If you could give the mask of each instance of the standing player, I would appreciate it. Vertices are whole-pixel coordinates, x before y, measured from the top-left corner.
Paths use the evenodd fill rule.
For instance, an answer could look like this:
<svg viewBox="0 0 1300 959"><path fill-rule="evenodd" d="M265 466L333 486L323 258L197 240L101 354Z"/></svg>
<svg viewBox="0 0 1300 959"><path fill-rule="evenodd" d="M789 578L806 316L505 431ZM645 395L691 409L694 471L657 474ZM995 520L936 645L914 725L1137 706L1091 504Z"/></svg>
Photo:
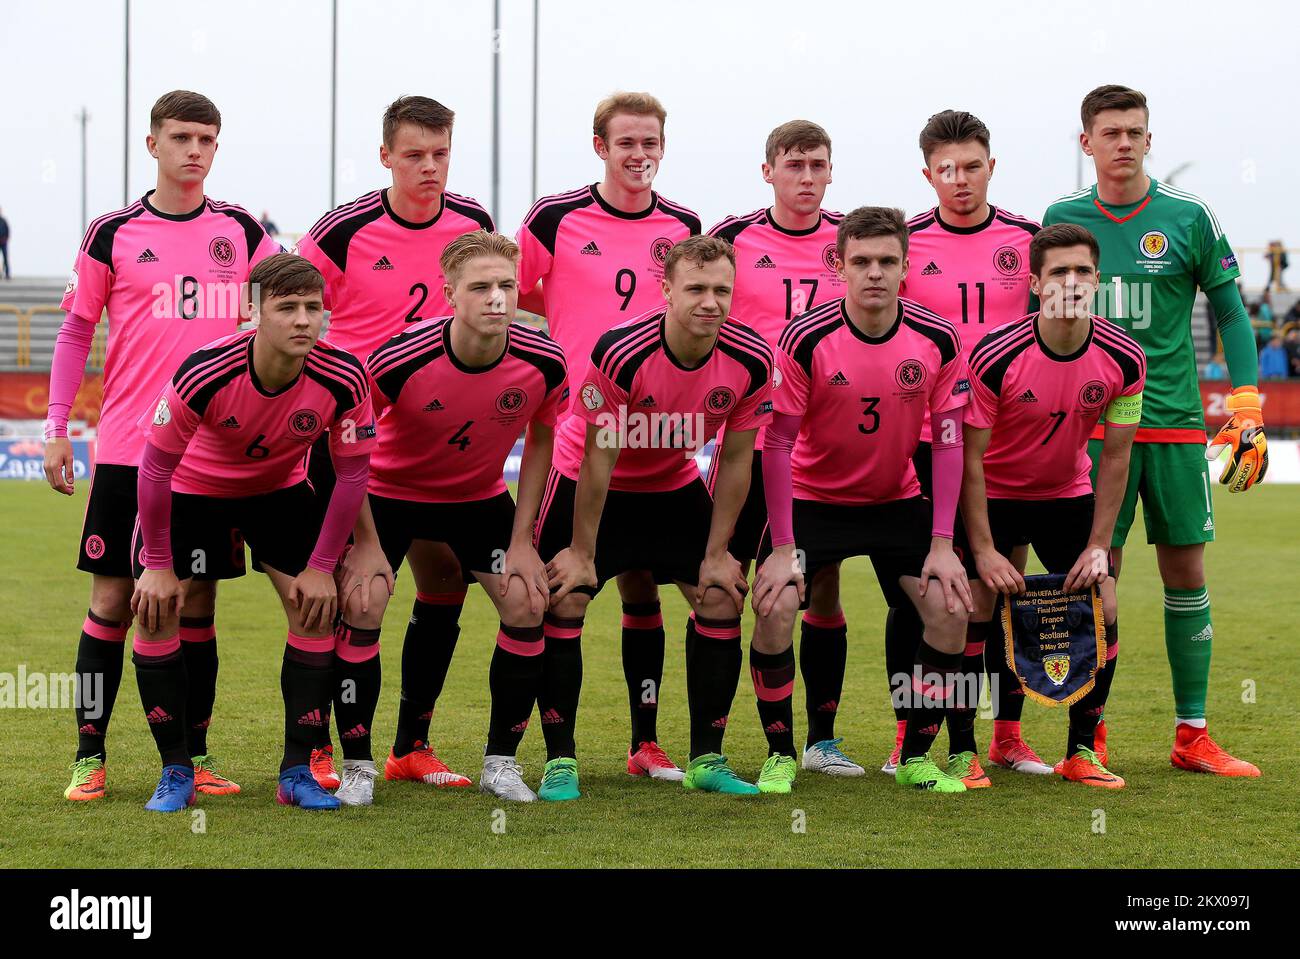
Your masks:
<svg viewBox="0 0 1300 959"><path fill-rule="evenodd" d="M539 530L539 551L545 559L554 596L544 624L547 645L561 638L568 655L547 657L545 689L539 700L549 759L540 796L554 801L579 797L574 731L582 674L579 642L586 606L606 581L629 568L647 569L656 582L675 582L692 608L686 635L687 686L691 728L690 762L682 780L686 789L753 795L758 789L737 779L720 750L741 667L740 620L746 579L726 548L748 488L754 436L770 415L771 352L759 334L728 318L735 271L732 246L713 237L696 237L675 245L666 259L662 290L667 306L612 329L599 339L575 400L575 414L561 424ZM694 463L694 454L725 425L713 501Z"/></svg>
<svg viewBox="0 0 1300 959"><path fill-rule="evenodd" d="M959 682L970 598L968 583L951 543L962 470L962 408L968 400L957 327L897 294L908 269L908 233L901 211L863 206L845 216L837 231L837 255L847 294L790 322L780 340L774 419L767 433L763 474L770 521L760 552L761 565L754 581L755 647L773 658L784 652L786 665L757 673L765 723L792 718L793 663L790 654L794 613L803 598L805 577L813 586L850 556L869 555L890 608L914 605L924 634L916 638L911 700L896 778L900 784L942 792L965 792L965 784L940 770L927 755ZM912 462L927 409L939 427L933 458L933 504L922 495ZM767 792L788 793L796 773L793 757L772 755L763 768L758 787Z"/></svg>
<svg viewBox="0 0 1300 959"><path fill-rule="evenodd" d="M921 171L936 193L937 206L909 220L909 257L915 265L902 287L902 294L960 326L964 342L973 345L987 332L1023 317L1029 310L1029 244L1040 225L988 203L988 190L997 160L990 155L990 132L983 122L967 111L946 110L931 116L918 138L925 165ZM964 782L973 787L992 785L979 763L974 729L979 679L985 666L998 680L993 689L994 732L989 749L990 762L1024 772L1052 772L1024 741L1019 728L1024 695L1000 652L1000 630L977 612L970 624L962 671L975 678L976 687L948 717L950 773L965 765ZM911 630L898 628L901 620L913 615L909 606L892 611L886 633L886 669L891 678L909 673L915 652L901 638ZM923 492L929 496L930 426L926 421L916 456L916 468ZM892 773L903 734L905 710L895 701L898 724L895 751L882 769Z"/></svg>
<svg viewBox="0 0 1300 959"><path fill-rule="evenodd" d="M1148 542L1155 544L1164 591L1166 649L1172 671L1176 726L1171 762L1179 768L1231 776L1259 776L1258 768L1225 752L1207 733L1205 714L1213 632L1204 568L1204 545L1215 538L1207 460L1230 448L1231 458L1220 479L1233 492L1245 491L1263 478L1268 462L1258 391L1258 363L1251 328L1236 285L1239 274L1236 258L1212 210L1198 197L1157 181L1144 171L1144 157L1150 150L1149 112L1144 95L1126 87L1109 85L1096 88L1083 99L1081 147L1093 159L1098 183L1050 205L1043 223L1077 223L1093 232L1101 246L1101 314L1129 331L1148 357L1148 375L1143 410L1130 463L1127 491L1116 524L1112 543L1117 574L1139 496L1142 500ZM1205 291L1217 323L1234 389L1227 402L1232 418L1216 435L1208 452L1190 319L1198 288ZM1094 432L1090 450L1095 469L1102 452L1102 433Z"/></svg>
<svg viewBox="0 0 1300 959"><path fill-rule="evenodd" d="M244 208L206 198L203 186L215 156L222 117L213 103L199 93L174 91L159 98L151 112L147 149L157 162L157 186L132 205L94 220L86 232L61 307L68 313L57 340L52 363L44 471L53 490L73 495L73 456L67 433L68 415L81 381L96 325L106 311L109 329L94 473L82 532L78 568L92 574L90 603L78 645L76 674L102 676L103 701L77 705L78 745L67 800L94 800L106 795L106 736L121 678L125 636L131 619L132 575L131 534L136 510L137 469L145 446L135 421L152 406L167 374L196 348L236 330L242 318L243 285L254 265L281 249ZM189 679L187 746L200 793L237 793L240 787L217 773L205 741L214 701L218 663L214 624L215 582L202 581L188 591L178 633Z"/></svg>
<svg viewBox="0 0 1300 959"><path fill-rule="evenodd" d="M295 251L313 262L324 275L330 341L363 358L387 340L420 320L450 315L440 258L448 242L468 232L493 229L491 218L476 200L447 192L454 113L441 103L423 96L402 96L384 111L379 161L393 176L389 187L369 193L323 216L300 241ZM460 565L447 547L421 541L409 558L417 594L403 644L401 709L387 776L465 786L470 780L449 770L427 743L429 723L456 645L465 590ZM333 482L328 451L323 442L312 453L309 476L323 509ZM324 786L337 786L327 725L311 766ZM371 681L344 669L339 683ZM347 732L340 721L340 737Z"/></svg>
<svg viewBox="0 0 1300 959"><path fill-rule="evenodd" d="M466 574L480 582L498 610L501 620L489 673L492 707L480 789L506 799L531 801L537 798L525 783L515 756L542 683L543 615L549 601L546 573L531 538L551 462L554 423L566 399L567 371L561 349L540 332L516 323L518 246L506 237L478 230L451 241L440 259L453 316L423 321L381 346L367 361L377 414L388 410L373 462L368 510L363 511L357 537L358 549L376 542L396 570L414 540L442 543L457 557ZM501 476L505 462L522 428L528 429L515 506ZM393 755L385 766L386 779L406 779L405 759ZM418 755L429 724L413 729ZM349 777L348 743L345 738L344 781Z"/></svg>
<svg viewBox="0 0 1300 959"><path fill-rule="evenodd" d="M276 801L312 809L336 809L341 801L320 789L307 762L329 708L335 660L362 660L376 639L388 593L386 582L370 595L367 613L360 593L349 593L337 629L334 620L340 609L334 571L364 499L375 426L364 367L355 357L318 339L323 318L322 277L307 260L283 253L261 263L249 276L257 297L256 328L209 343L183 362L154 408L139 421L147 442L139 470L140 536L136 591L130 604L138 616L133 655L141 698L164 768L148 810L175 812L194 802L194 773L188 762L185 742L187 662L180 655L178 608L183 608L189 586L201 578L223 579L243 576L244 540L280 596L289 623L280 682L285 704L285 746ZM318 521L304 463L306 450L326 432L338 477L323 521Z"/></svg>
<svg viewBox="0 0 1300 959"><path fill-rule="evenodd" d="M664 153L665 109L650 93L617 93L598 103L593 122L593 148L605 165L602 182L538 200L519 229L521 305L547 316L550 335L562 347L570 367L570 386L575 392L599 337L612 327L663 304L660 298L667 256L675 243L700 233L700 221L693 212L662 197L651 188ZM634 566L617 580L623 605L622 655L631 721L628 773L680 781L682 773L658 745L657 713L662 681L665 638L658 593L652 576ZM557 636L547 640L546 656L576 656L574 644Z"/></svg>
<svg viewBox="0 0 1300 959"><path fill-rule="evenodd" d="M835 266L836 229L843 215L821 209L824 194L831 181L831 139L822 126L796 119L778 126L768 135L762 172L773 191L773 206L742 216L728 217L708 232L733 244L737 260L737 280L731 308L736 318L759 332L774 351L786 323L821 302L842 295L843 285ZM808 733L803 755L804 768L835 775L861 775L864 769L846 758L833 734L847 656L847 630L838 596L839 576L823 576L802 622L800 665L805 684ZM761 473L764 430L758 431L749 492L729 548L747 575L767 521ZM771 755L794 755L793 730L782 721L763 723ZM792 650L775 659L750 647L751 674L756 682L764 671L793 669ZM757 685L760 719L764 713L764 690ZM717 476L710 470L710 484Z"/></svg>
<svg viewBox="0 0 1300 959"><path fill-rule="evenodd" d="M1042 302L1041 310L982 338L970 355L971 406L967 414L962 510L970 547L963 550L979 619L992 617L994 593L1012 594L1023 590L1024 560L1013 561L1012 551L1030 544L1049 573L1066 574L1065 591L1100 585L1107 652L1088 694L1070 706L1066 756L1055 770L1068 780L1106 788L1122 788L1125 781L1107 770L1094 738L1117 668L1118 634L1115 586L1107 571L1110 540L1127 481L1129 457L1142 407L1145 359L1138 345L1117 326L1090 315L1100 257L1096 239L1082 226L1060 224L1042 229L1032 241L1028 257L1033 292ZM1095 494L1089 478L1088 436L1103 421L1105 433ZM997 641L999 655L1005 660L1005 646Z"/></svg>

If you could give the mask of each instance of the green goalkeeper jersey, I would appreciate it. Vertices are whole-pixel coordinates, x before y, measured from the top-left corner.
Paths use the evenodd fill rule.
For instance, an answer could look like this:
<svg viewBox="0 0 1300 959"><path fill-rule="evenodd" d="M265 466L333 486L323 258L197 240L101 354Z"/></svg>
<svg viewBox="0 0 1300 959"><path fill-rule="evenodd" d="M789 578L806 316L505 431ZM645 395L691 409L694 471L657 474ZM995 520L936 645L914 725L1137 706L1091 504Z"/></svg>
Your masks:
<svg viewBox="0 0 1300 959"><path fill-rule="evenodd" d="M1137 441L1204 443L1206 438L1191 320L1197 288L1208 290L1236 279L1240 274L1236 258L1214 213L1201 198L1151 179L1148 193L1140 202L1112 208L1101 203L1096 186L1066 196L1049 205L1042 221L1044 227L1060 222L1085 226L1098 238L1101 280L1093 311L1127 329L1147 356L1147 376Z"/></svg>

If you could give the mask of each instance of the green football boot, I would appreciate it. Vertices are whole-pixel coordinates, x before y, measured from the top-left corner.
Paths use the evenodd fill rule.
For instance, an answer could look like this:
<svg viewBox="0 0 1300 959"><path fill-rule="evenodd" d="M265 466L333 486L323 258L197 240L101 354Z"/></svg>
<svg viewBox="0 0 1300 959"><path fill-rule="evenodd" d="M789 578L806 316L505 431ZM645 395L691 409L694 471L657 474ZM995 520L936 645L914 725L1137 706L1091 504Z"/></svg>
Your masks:
<svg viewBox="0 0 1300 959"><path fill-rule="evenodd" d="M899 764L895 773L896 783L916 789L947 793L958 793L965 792L967 787L962 781L939 769L928 756L918 756Z"/></svg>
<svg viewBox="0 0 1300 959"><path fill-rule="evenodd" d="M796 776L798 765L793 757L777 754L768 757L762 768L756 784L760 793L789 794Z"/></svg>
<svg viewBox="0 0 1300 959"><path fill-rule="evenodd" d="M576 759L562 757L548 761L545 766L541 786L536 796L544 801L560 801L573 800L580 797L577 763Z"/></svg>
<svg viewBox="0 0 1300 959"><path fill-rule="evenodd" d="M708 752L689 762L683 781L684 788L735 795L757 795L760 791L757 786L740 780L729 766L725 756Z"/></svg>

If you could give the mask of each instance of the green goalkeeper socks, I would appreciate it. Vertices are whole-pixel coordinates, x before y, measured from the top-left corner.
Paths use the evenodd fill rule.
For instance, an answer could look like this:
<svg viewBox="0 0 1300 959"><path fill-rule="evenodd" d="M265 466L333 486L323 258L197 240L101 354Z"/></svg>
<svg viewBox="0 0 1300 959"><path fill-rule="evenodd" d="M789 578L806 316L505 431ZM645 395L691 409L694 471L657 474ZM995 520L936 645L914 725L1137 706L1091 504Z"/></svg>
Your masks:
<svg viewBox="0 0 1300 959"><path fill-rule="evenodd" d="M1202 587L1191 590L1164 588L1166 649L1171 669L1177 719L1204 719L1211 658L1213 630L1207 588Z"/></svg>

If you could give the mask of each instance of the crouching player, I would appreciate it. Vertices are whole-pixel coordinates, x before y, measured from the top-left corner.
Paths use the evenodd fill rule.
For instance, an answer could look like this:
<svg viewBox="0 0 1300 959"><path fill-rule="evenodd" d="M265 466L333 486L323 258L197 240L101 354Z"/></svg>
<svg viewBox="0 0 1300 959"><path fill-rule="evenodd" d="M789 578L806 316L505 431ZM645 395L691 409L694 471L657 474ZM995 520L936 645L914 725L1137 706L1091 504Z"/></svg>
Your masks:
<svg viewBox="0 0 1300 959"><path fill-rule="evenodd" d="M517 265L520 250L511 239L481 230L453 239L441 255L445 297L455 315L420 322L378 348L367 361L376 411L384 418L370 482L369 503L359 519L356 549L380 549L395 570L415 541L447 548L457 558L466 580L473 575L496 606L501 619L489 672L492 705L480 789L502 798L529 802L538 798L525 783L515 757L543 678L543 615L549 601L546 571L531 538L551 462L554 425L567 400L567 370L562 350L543 333L513 322L518 302ZM411 730L412 750L390 755L385 766L385 779L420 781L434 785L471 785L469 780L447 770L425 745L433 703L412 703L409 690L442 687L449 661L441 663L436 675L414 675L405 649L399 727ZM520 432L527 428L516 506L502 479L504 465Z"/></svg>
<svg viewBox="0 0 1300 959"><path fill-rule="evenodd" d="M539 530L539 552L547 558L552 601L545 623L545 681L539 704L549 757L540 797L549 800L576 799L579 793L573 728L582 678L580 635L587 605L608 580L627 570L649 570L657 583L675 582L692 608L686 635L687 688L690 720L690 762L682 780L686 789L753 795L759 790L737 778L720 751L741 668L740 620L746 583L727 546L748 490L755 433L770 417L772 354L761 335L728 317L735 277L734 251L727 241L711 237L693 237L675 244L666 256L662 288L667 306L609 330L598 340L570 416L560 427ZM725 426L712 502L693 455Z"/></svg>
<svg viewBox="0 0 1300 959"><path fill-rule="evenodd" d="M927 755L956 693L970 605L969 587L951 542L962 472L962 412L967 400L959 335L952 324L897 294L907 270L908 231L900 210L864 206L846 215L838 227L836 249L847 295L795 318L783 331L778 352L773 424L767 429L763 473L769 515L752 602L757 615L750 659L762 726L792 726L793 623L808 583L835 574L842 559L869 555L889 607L914 606L922 624L912 677L894 677L909 686L894 693L911 699L896 779L902 785L942 792L964 792L964 783L940 770ZM793 734L776 739L769 733L770 755L758 781L763 792L788 792L796 774ZM922 496L912 460L928 408L933 422L933 505Z"/></svg>
<svg viewBox="0 0 1300 959"><path fill-rule="evenodd" d="M1014 550L1029 543L1049 573L1066 574L1065 591L1101 586L1107 653L1090 693L1070 707L1066 757L1054 770L1068 780L1105 788L1122 788L1124 781L1107 770L1103 744L1093 740L1117 667L1118 637L1115 581L1108 573L1110 540L1127 481L1129 457L1141 411L1146 362L1141 348L1119 327L1089 313L1098 282L1099 246L1093 235L1080 225L1058 224L1043 228L1030 243L1031 288L1041 301L1041 310L985 336L973 350L969 362L972 399L965 430L965 476L961 504L970 546L963 551L974 589L976 623L990 622L994 593L1012 594L1024 590L1023 572L1010 561ZM1105 435L1095 496L1089 480L1088 438L1104 415ZM1001 629L985 628L992 642L1001 638ZM1007 690L994 688L993 696L1007 695Z"/></svg>
<svg viewBox="0 0 1300 959"><path fill-rule="evenodd" d="M368 655L349 647L349 633L377 628L383 603L362 615L359 592L349 596L336 641L334 625L339 606L334 572L364 498L375 428L364 367L355 357L319 339L323 311L321 274L306 260L291 254L277 254L261 262L250 274L256 329L220 339L189 355L142 424L147 440L138 479L139 517L134 548L136 584L131 606L138 619L132 652L142 703L163 763L162 777L147 810L177 811L194 802L194 774L186 748L186 669L178 636L187 587L194 580L232 579L244 575L244 540L278 592L289 623L280 681L285 707L285 744L276 801L312 809L336 809L341 803L318 786L308 767L310 752L329 714L336 654L344 661ZM320 526L303 466L307 449L326 430L338 480Z"/></svg>

